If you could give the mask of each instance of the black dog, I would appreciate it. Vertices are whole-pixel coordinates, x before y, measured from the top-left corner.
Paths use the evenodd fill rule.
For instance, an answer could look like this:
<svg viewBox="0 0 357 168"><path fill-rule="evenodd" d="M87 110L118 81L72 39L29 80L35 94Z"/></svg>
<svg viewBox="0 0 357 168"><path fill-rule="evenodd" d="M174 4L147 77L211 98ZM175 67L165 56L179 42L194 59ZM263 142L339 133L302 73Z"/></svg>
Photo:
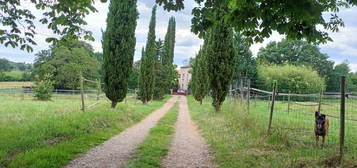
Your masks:
<svg viewBox="0 0 357 168"><path fill-rule="evenodd" d="M329 121L325 114L320 114L320 113L316 111L315 114L315 130L316 142L316 146L318 145L319 137L320 136L322 136L322 149L323 147L325 142L325 138L327 135L329 127Z"/></svg>

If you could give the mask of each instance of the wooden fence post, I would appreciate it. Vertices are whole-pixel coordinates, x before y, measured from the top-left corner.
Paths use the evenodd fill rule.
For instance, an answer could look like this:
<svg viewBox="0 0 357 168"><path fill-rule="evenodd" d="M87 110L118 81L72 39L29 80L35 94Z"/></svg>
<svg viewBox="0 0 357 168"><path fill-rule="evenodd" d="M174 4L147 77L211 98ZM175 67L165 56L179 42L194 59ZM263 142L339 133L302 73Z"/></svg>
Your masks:
<svg viewBox="0 0 357 168"><path fill-rule="evenodd" d="M96 81L97 83L97 101L99 101L99 99L101 91L101 84L100 80L97 79Z"/></svg>
<svg viewBox="0 0 357 168"><path fill-rule="evenodd" d="M80 85L81 99L81 104L82 102L81 106L81 110L84 112L85 111L84 96L84 83L83 85L84 82L82 74L82 72L80 72Z"/></svg>
<svg viewBox="0 0 357 168"><path fill-rule="evenodd" d="M323 94L323 90L321 89L319 100L318 108L318 112L320 115L321 109L322 100Z"/></svg>
<svg viewBox="0 0 357 168"><path fill-rule="evenodd" d="M247 110L249 114L250 111L250 93L251 85L251 81L252 80L248 79L247 84L248 85L247 88L248 88L247 93Z"/></svg>
<svg viewBox="0 0 357 168"><path fill-rule="evenodd" d="M346 85L345 83L346 77L344 76L341 77L340 86L341 97L340 108L340 158L341 164L343 160L344 151L344 147L345 131L345 101L346 93L345 89Z"/></svg>
<svg viewBox="0 0 357 168"><path fill-rule="evenodd" d="M244 92L243 89L243 81L241 77L240 79L240 92L241 104L243 104L244 95L243 92Z"/></svg>
<svg viewBox="0 0 357 168"><path fill-rule="evenodd" d="M270 115L269 120L268 131L268 135L270 135L271 126L272 122L274 109L275 99L276 92L277 88L277 85L276 80L273 84L273 90L271 102Z"/></svg>
<svg viewBox="0 0 357 168"><path fill-rule="evenodd" d="M289 90L288 97L288 113L290 113L290 107L291 95L290 96L291 92Z"/></svg>

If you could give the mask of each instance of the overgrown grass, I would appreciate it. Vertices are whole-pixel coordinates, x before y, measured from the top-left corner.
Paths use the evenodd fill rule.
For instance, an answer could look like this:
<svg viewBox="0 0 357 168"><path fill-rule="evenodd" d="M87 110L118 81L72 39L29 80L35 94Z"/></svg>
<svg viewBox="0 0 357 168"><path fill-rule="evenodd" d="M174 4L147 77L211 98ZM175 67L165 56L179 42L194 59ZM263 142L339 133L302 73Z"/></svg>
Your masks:
<svg viewBox="0 0 357 168"><path fill-rule="evenodd" d="M126 166L126 168L155 168L160 167L163 158L168 152L174 131L174 125L177 119L178 109L177 105L175 105L158 123L155 127L150 130L149 136L145 139L143 143L140 144L136 150L134 155Z"/></svg>
<svg viewBox="0 0 357 168"><path fill-rule="evenodd" d="M29 100L22 100L7 96L0 96L0 167L32 167L36 168L47 167L61 167L80 154L85 152L125 129L142 119L150 113L164 104L168 98L161 101L152 102L147 105L142 104L133 99L128 99L126 104L122 103L118 104L117 108L113 109L110 108L110 102L106 101L85 112L80 112L80 99L73 99L71 95L59 98L54 101L46 101L48 102Z"/></svg>
<svg viewBox="0 0 357 168"><path fill-rule="evenodd" d="M333 167L337 166L337 160L338 148L330 143L323 149L316 147L313 132L313 113L305 118L294 118L295 112L289 116L284 113L274 113L273 128L273 134L267 137L268 114L266 102L258 102L255 108L252 103L249 115L247 112L246 107L233 100L227 100L222 107L222 112L215 113L209 101L204 101L204 105L200 105L191 97L189 97L189 106L192 117L197 123L205 138L214 151L216 162L223 168L246 167ZM357 154L357 142L352 144L353 139L349 139L347 144L348 148L343 167L350 167L357 166L356 158ZM332 134L336 134L336 131L331 131ZM284 129L291 126L292 129ZM330 135L329 136L335 137L338 135ZM278 105L278 109L283 107ZM353 132L346 132L349 134Z"/></svg>

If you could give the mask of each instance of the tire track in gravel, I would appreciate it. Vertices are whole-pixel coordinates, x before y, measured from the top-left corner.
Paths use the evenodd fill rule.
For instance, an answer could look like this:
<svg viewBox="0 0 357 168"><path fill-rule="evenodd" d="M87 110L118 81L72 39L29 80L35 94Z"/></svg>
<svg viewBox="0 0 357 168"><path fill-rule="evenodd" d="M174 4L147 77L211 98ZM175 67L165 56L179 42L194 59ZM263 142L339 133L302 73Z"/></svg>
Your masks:
<svg viewBox="0 0 357 168"><path fill-rule="evenodd" d="M65 167L68 168L116 168L121 167L125 165L137 146L139 144L146 138L149 133L150 129L155 126L160 119L171 109L176 102L179 96L172 96L163 106L152 113L140 122L129 128L117 135L106 141L102 144L98 146L93 148L88 152L82 156L72 161Z"/></svg>
<svg viewBox="0 0 357 168"><path fill-rule="evenodd" d="M200 135L194 122L192 121L190 116L186 97L180 97L179 102L179 114L177 122L175 126L176 130L173 141L171 145L169 153L166 157L163 162L163 167L166 168L215 168L217 167L213 161L208 149L208 147L204 140Z"/></svg>

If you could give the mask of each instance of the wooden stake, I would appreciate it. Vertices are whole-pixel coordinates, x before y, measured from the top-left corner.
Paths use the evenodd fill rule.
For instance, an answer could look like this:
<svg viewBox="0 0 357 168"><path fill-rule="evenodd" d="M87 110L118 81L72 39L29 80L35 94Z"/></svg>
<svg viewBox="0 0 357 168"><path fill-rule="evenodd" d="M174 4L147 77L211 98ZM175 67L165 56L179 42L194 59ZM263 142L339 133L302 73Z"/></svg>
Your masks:
<svg viewBox="0 0 357 168"><path fill-rule="evenodd" d="M249 114L250 108L250 95L251 81L249 78L247 82L249 83L247 83L248 87L247 94L247 110Z"/></svg>
<svg viewBox="0 0 357 168"><path fill-rule="evenodd" d="M276 92L277 88L276 89L277 85L277 84L278 83L274 82L273 87L273 91L271 104L270 115L269 120L268 131L268 135L270 135L271 126L272 122L274 109L275 99Z"/></svg>
<svg viewBox="0 0 357 168"><path fill-rule="evenodd" d="M82 72L80 72L80 84L81 98L82 106L81 104L81 109L84 113L85 110L84 97L84 88L83 84L84 82L82 74Z"/></svg>
<svg viewBox="0 0 357 168"><path fill-rule="evenodd" d="M290 101L291 99L290 94L291 92L289 90L288 99L288 113L290 113Z"/></svg>
<svg viewBox="0 0 357 168"><path fill-rule="evenodd" d="M340 158L341 164L343 160L344 151L344 147L345 131L345 95L346 97L345 89L346 85L345 83L346 77L344 76L341 77L340 86L341 97L340 108Z"/></svg>

